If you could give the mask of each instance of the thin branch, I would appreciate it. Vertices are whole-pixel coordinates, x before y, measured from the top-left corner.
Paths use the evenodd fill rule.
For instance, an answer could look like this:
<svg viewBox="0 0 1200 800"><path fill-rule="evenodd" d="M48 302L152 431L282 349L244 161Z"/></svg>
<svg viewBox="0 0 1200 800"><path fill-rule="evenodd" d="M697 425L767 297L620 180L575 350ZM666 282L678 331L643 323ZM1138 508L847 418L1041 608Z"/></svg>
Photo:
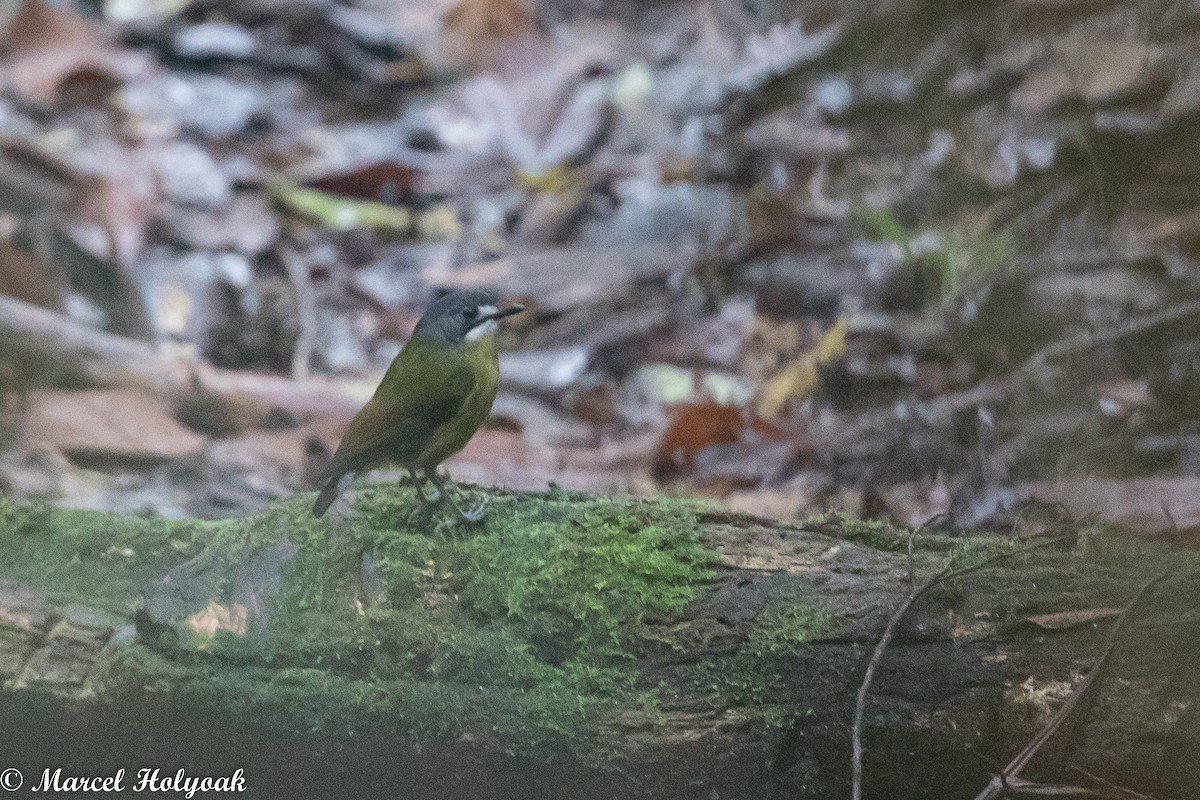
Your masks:
<svg viewBox="0 0 1200 800"><path fill-rule="evenodd" d="M932 525L946 519L949 515L946 513L939 513L929 518L918 527L910 532L907 541L908 580L910 587L916 586L914 555L914 539Z"/></svg>
<svg viewBox="0 0 1200 800"><path fill-rule="evenodd" d="M132 387L168 395L189 395L198 389L267 410L278 407L297 414L328 413L347 421L370 393L373 384L365 380L325 378L299 382L280 376L237 370L219 369L205 363L173 362L149 343L101 331L56 312L0 294L0 354L25 363L60 366L80 375L86 387Z"/></svg>
<svg viewBox="0 0 1200 800"><path fill-rule="evenodd" d="M1101 330L1088 330L1057 340L1031 356L1007 374L958 392L948 393L916 406L915 415L929 425L942 425L962 410L1001 402L1022 388L1049 365L1097 348L1120 343L1126 339L1145 334L1166 326L1185 322L1194 317L1200 317L1200 301L1191 299L1152 313L1131 318ZM881 427L895 425L895 412L889 409L861 417L846 434L859 439L869 437Z"/></svg>
<svg viewBox="0 0 1200 800"><path fill-rule="evenodd" d="M1168 570L1145 583L1125 607L1111 629L1098 659L1081 683L1049 722L1009 764L998 776L994 776L987 786L976 796L975 800L988 800L999 796L1019 775L1036 754L1058 731L1079 705L1096 681L1113 649L1124 624L1135 607L1150 589L1170 575Z"/></svg>
<svg viewBox="0 0 1200 800"><path fill-rule="evenodd" d="M949 564L919 587L914 587L902 604L893 614L871 657L858 692L852 730L852 800L861 800L863 766L862 730L865 713L866 701L878 667L900 623L916 601L936 585L982 569L992 564L1062 541L1071 536L1057 536L1040 540L1018 550L992 556L970 565L954 569Z"/></svg>

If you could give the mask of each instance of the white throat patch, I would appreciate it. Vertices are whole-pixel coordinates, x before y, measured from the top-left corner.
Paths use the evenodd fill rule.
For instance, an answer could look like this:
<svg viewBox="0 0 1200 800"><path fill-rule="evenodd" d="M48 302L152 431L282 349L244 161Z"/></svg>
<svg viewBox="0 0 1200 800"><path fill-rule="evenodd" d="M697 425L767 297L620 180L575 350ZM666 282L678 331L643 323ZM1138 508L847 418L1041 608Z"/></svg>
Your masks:
<svg viewBox="0 0 1200 800"><path fill-rule="evenodd" d="M473 328L465 335L465 342L474 342L485 336L493 333L498 330L498 323L494 320L487 320L487 321Z"/></svg>

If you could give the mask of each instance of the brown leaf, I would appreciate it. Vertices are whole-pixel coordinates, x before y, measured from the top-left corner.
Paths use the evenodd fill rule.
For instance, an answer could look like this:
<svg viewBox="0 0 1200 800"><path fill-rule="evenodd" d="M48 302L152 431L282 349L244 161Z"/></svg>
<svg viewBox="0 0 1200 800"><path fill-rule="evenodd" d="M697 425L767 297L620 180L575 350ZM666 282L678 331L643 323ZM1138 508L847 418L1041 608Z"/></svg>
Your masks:
<svg viewBox="0 0 1200 800"><path fill-rule="evenodd" d="M11 22L5 36L9 58L16 58L58 48L85 48L98 44L98 37L94 28L80 16L67 8L61 8L43 0L26 0Z"/></svg>
<svg viewBox="0 0 1200 800"><path fill-rule="evenodd" d="M880 492L879 497L884 508L897 523L905 527L916 528L939 515L947 513L951 510L951 495L943 472L939 470L934 480L917 481L896 485Z"/></svg>
<svg viewBox="0 0 1200 800"><path fill-rule="evenodd" d="M494 57L495 46L499 43L536 34L537 20L533 8L524 0L460 0L442 16L443 37L447 54L454 60L476 70L487 67Z"/></svg>
<svg viewBox="0 0 1200 800"><path fill-rule="evenodd" d="M54 279L52 268L26 251L17 248L0 238L0 293L53 310L62 310L62 294Z"/></svg>
<svg viewBox="0 0 1200 800"><path fill-rule="evenodd" d="M511 431L485 428L477 433L462 451L447 462L447 468L456 480L523 490L544 490L550 480L566 489L602 494L620 491L628 493L649 493L654 490L639 463L625 464L623 454L604 448L563 448L551 447Z"/></svg>
<svg viewBox="0 0 1200 800"><path fill-rule="evenodd" d="M781 520L792 520L803 514L815 513L823 509L832 487L832 482L827 475L817 472L802 472L783 485L773 488L743 490L737 491L725 498L725 502L732 511Z"/></svg>
<svg viewBox="0 0 1200 800"><path fill-rule="evenodd" d="M1062 630L1087 624L1097 621L1120 616L1121 609L1113 608L1097 608L1091 609L1062 612L1032 616L1027 618L1030 623L1047 630Z"/></svg>
<svg viewBox="0 0 1200 800"><path fill-rule="evenodd" d="M790 463L794 463L808 448L807 442L800 438L789 438L781 441L765 442L753 434L742 441L730 444L720 443L711 445L696 453L692 470L684 477L693 490L712 496L724 497L736 490L763 486L784 473Z"/></svg>
<svg viewBox="0 0 1200 800"><path fill-rule="evenodd" d="M33 410L28 419L25 434L29 445L49 445L78 463L96 465L127 465L142 466L197 455L204 447L206 439L175 421L165 400L136 391L124 390L93 390L76 392L56 391L39 392L31 404Z"/></svg>
<svg viewBox="0 0 1200 800"><path fill-rule="evenodd" d="M90 81L109 78L113 83L147 70L149 62L145 56L113 47L107 43L100 27L89 22L66 6L52 5L44 0L26 0L6 31L7 57L2 71L8 87L29 101L45 105L53 104L58 98L60 90L69 79L83 77Z"/></svg>
<svg viewBox="0 0 1200 800"><path fill-rule="evenodd" d="M794 520L805 507L802 498L792 491L781 489L752 489L736 491L728 496L726 502L731 511L781 520Z"/></svg>

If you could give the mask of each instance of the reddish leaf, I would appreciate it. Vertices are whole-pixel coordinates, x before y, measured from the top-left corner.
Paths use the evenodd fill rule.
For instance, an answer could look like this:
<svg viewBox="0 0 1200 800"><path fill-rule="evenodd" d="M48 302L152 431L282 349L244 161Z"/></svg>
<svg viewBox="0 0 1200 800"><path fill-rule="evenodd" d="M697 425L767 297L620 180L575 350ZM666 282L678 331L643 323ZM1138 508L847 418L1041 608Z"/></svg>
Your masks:
<svg viewBox="0 0 1200 800"><path fill-rule="evenodd" d="M416 171L400 164L382 162L362 166L347 172L331 174L308 182L304 186L338 196L396 204L402 203L413 190Z"/></svg>
<svg viewBox="0 0 1200 800"><path fill-rule="evenodd" d="M682 406L677 410L674 418L660 440L654 463L654 475L660 481L672 479L692 469L698 453L706 448L717 446L781 441L789 435L784 429L755 417L747 410L739 407L707 402Z"/></svg>

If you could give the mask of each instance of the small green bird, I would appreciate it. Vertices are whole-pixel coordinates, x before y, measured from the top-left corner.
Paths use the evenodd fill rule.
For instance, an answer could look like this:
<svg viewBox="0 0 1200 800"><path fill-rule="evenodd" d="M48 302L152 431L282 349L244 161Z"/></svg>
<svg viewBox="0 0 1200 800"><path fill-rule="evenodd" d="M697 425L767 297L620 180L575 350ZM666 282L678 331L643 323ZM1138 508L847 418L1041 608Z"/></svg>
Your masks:
<svg viewBox="0 0 1200 800"><path fill-rule="evenodd" d="M391 364L374 395L352 421L327 470L328 479L313 505L313 514L319 518L359 474L392 462L407 469L423 502L433 502L422 491L423 479L433 483L439 496L449 501L463 518L474 523L482 518L483 506L465 514L451 499L436 471L440 463L463 448L490 413L500 383L496 337L498 320L524 310L524 306L516 305L501 309L492 295L468 289L448 295L432 303L414 329L412 336Z"/></svg>

